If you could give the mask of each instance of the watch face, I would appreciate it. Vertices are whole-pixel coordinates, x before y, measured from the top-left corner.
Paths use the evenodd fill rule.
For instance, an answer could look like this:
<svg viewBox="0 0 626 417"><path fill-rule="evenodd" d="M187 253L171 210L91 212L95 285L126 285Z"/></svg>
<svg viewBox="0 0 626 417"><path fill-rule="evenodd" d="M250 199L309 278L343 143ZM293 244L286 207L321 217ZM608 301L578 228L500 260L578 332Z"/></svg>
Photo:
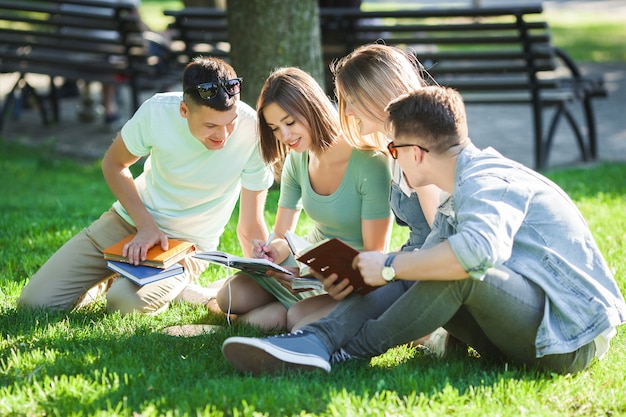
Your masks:
<svg viewBox="0 0 626 417"><path fill-rule="evenodd" d="M387 266L389 267L384 267L382 271L382 276L386 281L390 281L394 279L395 277L395 270L391 267Z"/></svg>

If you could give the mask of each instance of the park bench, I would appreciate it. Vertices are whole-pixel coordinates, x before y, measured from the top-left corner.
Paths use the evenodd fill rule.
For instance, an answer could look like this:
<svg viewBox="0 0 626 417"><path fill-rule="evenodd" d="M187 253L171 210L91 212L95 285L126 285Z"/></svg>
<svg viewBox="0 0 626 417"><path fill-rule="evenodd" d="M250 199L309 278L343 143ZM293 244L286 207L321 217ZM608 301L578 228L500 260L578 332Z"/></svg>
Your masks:
<svg viewBox="0 0 626 417"><path fill-rule="evenodd" d="M163 14L174 19L168 26L171 42L171 49L180 65L185 65L195 57L202 55L208 55L224 59L228 59L230 48L227 30L227 20L225 11L220 9L204 7L189 7L179 10L164 10Z"/></svg>
<svg viewBox="0 0 626 417"><path fill-rule="evenodd" d="M55 78L93 82L124 84L130 86L133 110L140 106L139 95L142 88L152 88L164 87L174 82L171 74L164 72L158 57L154 56L143 34L139 16L134 11L134 5L131 1L83 0L49 1L36 1L0 0L0 73L19 73L19 78L5 99L0 117L0 131L7 114L22 90L30 92L34 97L35 104L45 124L50 121L46 105L48 100L52 109L52 120L59 121L59 96ZM28 84L28 74L41 74L50 77L49 94L45 97Z"/></svg>
<svg viewBox="0 0 626 417"><path fill-rule="evenodd" d="M428 82L455 88L462 94L466 104L529 105L532 111L535 167L541 170L547 168L551 145L560 122L563 118L571 127L584 162L597 158L597 135L592 99L608 94L601 75L583 75L574 61L562 50L552 45L548 24L541 19L542 5L512 6L445 8L381 11L363 11L353 8L320 8L320 24L324 61L327 71L326 87L329 95L333 94L332 78L327 65L361 45L379 42L397 46L414 53L422 64L421 70ZM182 62L203 53L227 58L229 52L226 15L223 10L208 8L188 8L180 10L163 12L175 19L169 26L174 38L179 42L178 53Z"/></svg>
<svg viewBox="0 0 626 417"><path fill-rule="evenodd" d="M358 46L379 41L400 47L415 54L422 65L421 70L428 82L455 88L461 93L466 104L529 104L532 110L535 162L536 169L546 169L548 162L551 145L561 119L565 118L573 132L584 161L594 160L597 156L597 136L592 98L606 96L607 92L601 75L583 75L574 61L562 50L552 45L548 24L541 19L542 5L472 8L447 8L367 12L354 9L327 8L320 11L324 59L327 64L345 55Z"/></svg>

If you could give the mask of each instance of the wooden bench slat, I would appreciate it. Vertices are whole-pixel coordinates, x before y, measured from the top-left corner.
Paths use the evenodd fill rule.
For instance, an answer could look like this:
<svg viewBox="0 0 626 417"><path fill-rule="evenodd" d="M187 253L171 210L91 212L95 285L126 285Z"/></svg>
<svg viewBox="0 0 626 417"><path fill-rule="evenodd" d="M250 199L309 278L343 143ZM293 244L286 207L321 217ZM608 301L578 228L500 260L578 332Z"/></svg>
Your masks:
<svg viewBox="0 0 626 417"><path fill-rule="evenodd" d="M459 17L463 18L468 17L519 16L537 14L541 14L543 10L542 4L532 4L530 5L494 6L488 7L454 7L403 9L380 11L363 11L353 8L320 8L320 16L323 18L333 17L356 18L362 19L375 18L451 18Z"/></svg>

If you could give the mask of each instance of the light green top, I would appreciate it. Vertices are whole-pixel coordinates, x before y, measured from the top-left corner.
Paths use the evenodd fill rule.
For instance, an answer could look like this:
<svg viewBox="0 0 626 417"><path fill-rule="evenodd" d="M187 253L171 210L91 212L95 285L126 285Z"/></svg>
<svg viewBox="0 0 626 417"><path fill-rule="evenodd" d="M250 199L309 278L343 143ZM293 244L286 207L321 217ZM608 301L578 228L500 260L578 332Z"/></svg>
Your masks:
<svg viewBox="0 0 626 417"><path fill-rule="evenodd" d="M343 178L337 190L329 195L319 195L312 188L308 173L308 152L298 154L291 151L286 158L282 173L279 206L290 209L303 209L316 225L307 239L314 243L329 238L337 238L359 250L363 249L362 228L362 220L372 220L390 217L389 197L391 177L387 157L380 152L354 149L352 153Z"/></svg>

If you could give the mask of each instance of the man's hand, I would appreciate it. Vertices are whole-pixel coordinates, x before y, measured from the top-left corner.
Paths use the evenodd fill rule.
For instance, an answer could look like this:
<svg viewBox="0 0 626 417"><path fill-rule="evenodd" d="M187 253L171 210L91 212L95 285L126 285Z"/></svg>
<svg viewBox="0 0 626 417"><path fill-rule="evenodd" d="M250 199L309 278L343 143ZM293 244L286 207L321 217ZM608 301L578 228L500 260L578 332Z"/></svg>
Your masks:
<svg viewBox="0 0 626 417"><path fill-rule="evenodd" d="M381 286L388 283L382 276L382 270L388 255L383 253L371 251L369 252L362 252L358 255L357 255L353 261L352 267L360 270L366 284L372 286Z"/></svg>
<svg viewBox="0 0 626 417"><path fill-rule="evenodd" d="M134 238L123 247L122 255L127 256L130 264L138 265L140 261L144 261L146 259L148 250L157 244L160 244L163 250L168 250L168 238L163 232L158 229L154 229L154 231L138 230Z"/></svg>

